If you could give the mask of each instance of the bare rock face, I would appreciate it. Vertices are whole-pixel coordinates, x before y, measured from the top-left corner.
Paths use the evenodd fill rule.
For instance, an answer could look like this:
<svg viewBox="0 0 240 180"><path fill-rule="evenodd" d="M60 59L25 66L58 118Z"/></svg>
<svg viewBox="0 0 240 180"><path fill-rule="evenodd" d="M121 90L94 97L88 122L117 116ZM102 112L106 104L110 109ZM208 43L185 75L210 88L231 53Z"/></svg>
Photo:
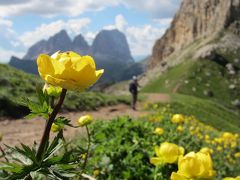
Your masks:
<svg viewBox="0 0 240 180"><path fill-rule="evenodd" d="M118 61L126 63L127 62L133 62L133 59L129 48L128 43L124 34L119 31L115 29L116 30L103 30L98 33L94 41L93 42L91 49L91 54L96 58L100 60L113 59L115 59L115 61Z"/></svg>
<svg viewBox="0 0 240 180"><path fill-rule="evenodd" d="M46 41L47 40L42 40L38 42L31 47L29 49L27 53L23 58L24 59L35 60L40 53L51 54L52 54L57 51L61 50L62 51L66 51L71 50L72 44L71 40L66 31L64 30L63 30L51 37Z"/></svg>
<svg viewBox="0 0 240 180"><path fill-rule="evenodd" d="M151 68L153 67L161 62L161 61L174 52L185 47L192 42L197 39L211 36L221 31L230 27L235 34L238 34L239 32L236 27L239 27L240 13L240 0L183 0L180 8L174 18L170 28L166 32L164 36L156 42L153 48L152 57L149 64Z"/></svg>

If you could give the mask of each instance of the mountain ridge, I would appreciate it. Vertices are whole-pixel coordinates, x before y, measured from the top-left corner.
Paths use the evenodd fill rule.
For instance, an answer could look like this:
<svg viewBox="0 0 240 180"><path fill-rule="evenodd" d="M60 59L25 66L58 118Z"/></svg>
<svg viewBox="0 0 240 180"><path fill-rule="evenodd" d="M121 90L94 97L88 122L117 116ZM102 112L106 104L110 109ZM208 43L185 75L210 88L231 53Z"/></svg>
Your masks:
<svg viewBox="0 0 240 180"><path fill-rule="evenodd" d="M235 23L240 21L240 15L239 11L240 7L240 0L203 0L194 0L196 1L188 0L183 0L179 10L176 14L172 22L170 27L161 38L157 40L153 48L152 52L152 56L149 63L150 68L155 66L165 59L174 52L182 49L196 40L202 38L209 38L209 36L213 36L228 28Z"/></svg>

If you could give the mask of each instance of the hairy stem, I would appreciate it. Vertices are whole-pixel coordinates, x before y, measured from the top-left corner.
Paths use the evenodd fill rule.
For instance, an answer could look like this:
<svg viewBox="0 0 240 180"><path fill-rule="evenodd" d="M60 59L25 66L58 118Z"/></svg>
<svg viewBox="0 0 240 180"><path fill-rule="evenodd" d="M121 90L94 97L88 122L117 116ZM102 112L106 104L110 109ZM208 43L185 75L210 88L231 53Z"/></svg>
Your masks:
<svg viewBox="0 0 240 180"><path fill-rule="evenodd" d="M45 128L40 144L37 154L37 156L36 156L38 161L41 162L42 160L42 156L43 156L46 144L48 142L50 133L51 127L60 109L62 105L67 91L66 89L62 89L62 90L58 103L57 103L49 117L49 118L46 123Z"/></svg>

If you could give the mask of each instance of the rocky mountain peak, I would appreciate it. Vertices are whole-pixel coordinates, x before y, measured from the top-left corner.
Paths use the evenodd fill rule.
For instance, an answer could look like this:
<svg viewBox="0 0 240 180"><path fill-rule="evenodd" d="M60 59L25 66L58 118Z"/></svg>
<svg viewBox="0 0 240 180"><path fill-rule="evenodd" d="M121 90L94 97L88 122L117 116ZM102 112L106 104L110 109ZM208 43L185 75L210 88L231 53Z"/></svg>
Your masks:
<svg viewBox="0 0 240 180"><path fill-rule="evenodd" d="M66 51L71 50L72 44L70 43L72 43L70 38L65 30L62 30L56 34L48 39L49 40L42 40L33 45L28 49L27 54L22 58L25 59L32 60L36 60L37 56L41 53L49 54L53 54L55 52L59 50L62 51Z"/></svg>
<svg viewBox="0 0 240 180"><path fill-rule="evenodd" d="M73 49L73 51L75 51L81 54L81 55L85 55L87 54L89 50L89 46L85 39L84 38L80 33L79 35L77 35L74 39L72 43Z"/></svg>
<svg viewBox="0 0 240 180"><path fill-rule="evenodd" d="M91 52L96 58L101 59L115 58L115 60L127 62L133 62L133 58L132 58L131 54L125 35L119 31L115 29L116 30L102 30L96 37L92 45Z"/></svg>
<svg viewBox="0 0 240 180"><path fill-rule="evenodd" d="M152 57L150 61L150 66L153 67L174 52L185 47L196 39L201 38L212 36L217 33L221 32L222 30L226 29L234 23L240 20L240 0L183 0L181 6L179 10L175 16L170 27L166 32L161 39L157 40L153 48Z"/></svg>

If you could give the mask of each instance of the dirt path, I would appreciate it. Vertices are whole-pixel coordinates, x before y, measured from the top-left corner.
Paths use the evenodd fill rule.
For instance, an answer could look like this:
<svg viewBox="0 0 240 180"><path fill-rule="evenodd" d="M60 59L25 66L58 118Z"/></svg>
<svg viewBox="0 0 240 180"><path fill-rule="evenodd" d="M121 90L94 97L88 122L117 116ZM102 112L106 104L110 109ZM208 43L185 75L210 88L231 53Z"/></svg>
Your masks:
<svg viewBox="0 0 240 180"><path fill-rule="evenodd" d="M0 132L3 136L3 139L2 143L12 146L18 145L22 143L29 145L33 144L34 141L39 142L44 128L45 120L40 118L34 118L32 119L19 119L15 120L7 119L0 121ZM119 116L127 115L134 118L147 114L147 113L143 108L143 103L138 103L138 111L133 111L129 106L122 104L106 107L100 108L96 111L73 112L62 114L64 116L72 120L72 124L75 124L76 120L81 116L87 114L91 114L96 120L103 119L109 120ZM165 94L147 94L145 102L165 102L169 101L169 96ZM78 129L71 128L67 128L65 134L66 138L70 138L81 135L85 134L84 128L76 128Z"/></svg>

